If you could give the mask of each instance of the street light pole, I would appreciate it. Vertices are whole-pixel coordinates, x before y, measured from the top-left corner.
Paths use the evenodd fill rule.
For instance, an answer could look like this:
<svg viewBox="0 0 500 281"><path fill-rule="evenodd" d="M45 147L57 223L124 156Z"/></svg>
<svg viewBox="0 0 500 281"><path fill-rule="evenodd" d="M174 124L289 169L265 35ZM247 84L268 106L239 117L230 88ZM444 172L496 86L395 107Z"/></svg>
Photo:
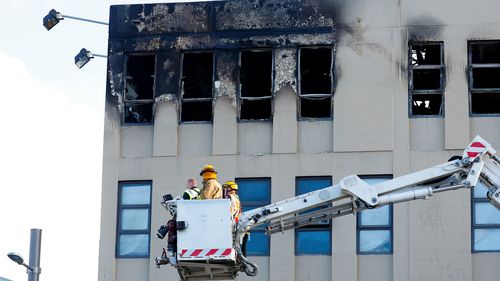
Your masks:
<svg viewBox="0 0 500 281"><path fill-rule="evenodd" d="M10 252L6 255L14 262L27 268L28 277L28 281L39 281L39 275L41 272L40 263L41 241L41 229L31 229L30 242L30 248L29 265L27 265L21 255L14 252Z"/></svg>
<svg viewBox="0 0 500 281"><path fill-rule="evenodd" d="M30 238L30 247L29 262L29 266L32 270L28 270L28 281L39 281L39 275L41 272L40 263L41 241L41 235L42 229L31 229Z"/></svg>

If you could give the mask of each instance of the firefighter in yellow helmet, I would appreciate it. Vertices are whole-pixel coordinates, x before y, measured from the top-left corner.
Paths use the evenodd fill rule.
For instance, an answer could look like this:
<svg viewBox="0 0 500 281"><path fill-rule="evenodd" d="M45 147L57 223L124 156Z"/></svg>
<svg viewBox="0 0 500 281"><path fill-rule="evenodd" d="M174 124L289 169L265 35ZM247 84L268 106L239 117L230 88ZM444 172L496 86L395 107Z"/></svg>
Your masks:
<svg viewBox="0 0 500 281"><path fill-rule="evenodd" d="M212 164L207 164L201 169L200 175L203 179L203 188L201 192L201 199L222 199L222 188L221 184L217 180L217 173Z"/></svg>
<svg viewBox="0 0 500 281"><path fill-rule="evenodd" d="M237 194L238 186L235 182L231 181L228 181L222 185L225 191L227 200L228 199L230 199L231 203L231 207L230 211L233 218L236 223L238 222L240 214L241 214L241 204L239 198Z"/></svg>

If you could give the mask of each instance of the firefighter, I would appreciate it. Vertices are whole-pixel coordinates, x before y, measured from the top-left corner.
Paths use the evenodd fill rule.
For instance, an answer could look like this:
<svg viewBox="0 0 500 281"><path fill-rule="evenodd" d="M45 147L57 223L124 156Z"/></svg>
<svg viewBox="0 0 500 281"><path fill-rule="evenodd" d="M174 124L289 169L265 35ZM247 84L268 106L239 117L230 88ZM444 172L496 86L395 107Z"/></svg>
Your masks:
<svg viewBox="0 0 500 281"><path fill-rule="evenodd" d="M225 198L230 199L231 203L231 214L235 222L237 223L239 219L239 215L241 214L241 204L239 198L237 194L238 186L235 182L231 181L227 181L223 186L224 190L225 190L226 196Z"/></svg>
<svg viewBox="0 0 500 281"><path fill-rule="evenodd" d="M217 173L212 164L204 165L199 175L203 177L203 188L201 192L201 199L222 199L222 188L221 184L217 180Z"/></svg>
<svg viewBox="0 0 500 281"><path fill-rule="evenodd" d="M201 195L200 197L201 192L200 188L197 187L197 183L196 179L192 178L189 178L186 184L186 189L183 194L182 197L184 200L188 200L201 199Z"/></svg>

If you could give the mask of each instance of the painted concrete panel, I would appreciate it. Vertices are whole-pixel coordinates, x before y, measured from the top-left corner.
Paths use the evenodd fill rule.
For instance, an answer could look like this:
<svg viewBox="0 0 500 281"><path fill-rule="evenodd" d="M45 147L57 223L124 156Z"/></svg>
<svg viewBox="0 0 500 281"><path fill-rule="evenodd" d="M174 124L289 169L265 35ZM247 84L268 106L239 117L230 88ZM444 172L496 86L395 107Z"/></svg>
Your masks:
<svg viewBox="0 0 500 281"><path fill-rule="evenodd" d="M270 272L270 280L285 281L297 280L295 274L294 270L296 267L294 256L294 249L295 238L294 231L288 231L281 234L281 233L271 236L270 254L270 268L272 269ZM286 165L284 159L287 157L280 157L279 161L274 161L271 171L273 176L271 190L271 202L276 202L295 196L295 177L288 176L281 165Z"/></svg>
<svg viewBox="0 0 500 281"><path fill-rule="evenodd" d="M476 118L471 118L470 127L470 140L477 135L479 135L489 142L497 151L500 151L500 118L490 117L480 117Z"/></svg>
<svg viewBox="0 0 500 281"><path fill-rule="evenodd" d="M392 139L387 137L392 135L393 126L392 111L387 109L392 107L392 97L394 89L394 80L392 52L393 45L384 41L392 42L391 32L367 29L364 38L351 38L354 40L347 42L339 42L336 55L337 87L335 94L334 111L334 151L375 151L392 150ZM378 38L371 38L373 35Z"/></svg>
<svg viewBox="0 0 500 281"><path fill-rule="evenodd" d="M297 101L295 91L294 93L290 87L285 87L279 92L277 94L274 99L273 133L273 153L297 153Z"/></svg>
<svg viewBox="0 0 500 281"><path fill-rule="evenodd" d="M145 281L149 280L149 259L118 259L116 264L117 270L116 280L130 281L134 280L135 281Z"/></svg>
<svg viewBox="0 0 500 281"><path fill-rule="evenodd" d="M406 67L401 66L393 69L394 75L397 81L394 86L395 91L393 95L393 123L394 121L393 144L392 171L393 178L410 173L410 157L409 153L410 149L410 134L408 114L408 97L407 93L408 89L408 84ZM406 202L393 206L393 225L398 227L393 227L393 280L404 281L409 281L408 271L410 266L409 259L410 254L407 239L409 232L408 205ZM394 46L400 45L402 48L393 48L392 52L394 58L399 58L398 60L402 62L407 60L407 45L405 41L406 36L406 32L398 28L392 29L392 41Z"/></svg>
<svg viewBox="0 0 500 281"><path fill-rule="evenodd" d="M470 140L468 134L469 128L469 112L468 101L469 97L467 80L464 74L464 69L467 69L467 56L463 55L467 53L467 43L463 38L463 33L458 39L448 40L444 41L444 45L446 66L446 88L444 96L445 106L445 149L460 149L467 145ZM446 30L445 33L450 33L449 36L453 36L453 30Z"/></svg>
<svg viewBox="0 0 500 281"><path fill-rule="evenodd" d="M498 280L498 272L497 268L500 263L500 253L477 253L472 255L472 280L477 281L483 281Z"/></svg>
<svg viewBox="0 0 500 281"><path fill-rule="evenodd" d="M121 126L121 136L120 140L121 142L120 149L121 147L120 156L125 158L144 157L151 157L153 154L153 125L146 125L144 126Z"/></svg>
<svg viewBox="0 0 500 281"><path fill-rule="evenodd" d="M471 252L470 241L471 237L470 230L470 190L460 190L451 192L434 195L432 200L421 200L409 203L410 234L408 240L410 251L410 280L471 280ZM446 153L428 152L412 153L412 171L448 161Z"/></svg>
<svg viewBox="0 0 500 281"><path fill-rule="evenodd" d="M392 255L358 255L358 281L378 281L397 280L393 278L393 259Z"/></svg>
<svg viewBox="0 0 500 281"><path fill-rule="evenodd" d="M358 279L357 272L356 237L356 217L353 215L349 215L332 220L332 239L333 243L332 248L332 280L355 281Z"/></svg>
<svg viewBox="0 0 500 281"><path fill-rule="evenodd" d="M332 152L333 148L333 121L329 120L325 121L302 121L298 122L298 153L306 153L310 154L315 153L319 153Z"/></svg>
<svg viewBox="0 0 500 281"><path fill-rule="evenodd" d="M156 103L155 111L154 134L153 152L154 156L177 156L178 121L177 107L175 103L171 102L162 102L160 103Z"/></svg>
<svg viewBox="0 0 500 281"><path fill-rule="evenodd" d="M399 26L400 1L396 0L373 0L371 1L331 1L331 5L335 6L337 13L334 20L339 24L341 30L341 36L352 36L359 31L363 31L367 27L390 27ZM388 15L399 15L397 16L386 16Z"/></svg>
<svg viewBox="0 0 500 281"><path fill-rule="evenodd" d="M458 25L481 24L498 23L498 16L495 11L498 6L498 1L492 0L471 1L463 0L456 1L452 0L445 0L435 1L429 0L419 1L403 0L401 3L402 13L401 18L403 24L414 25Z"/></svg>
<svg viewBox="0 0 500 281"><path fill-rule="evenodd" d="M272 149L272 145L273 125L271 122L241 122L237 124L238 128L238 154L243 154L256 155L267 154L271 153Z"/></svg>
<svg viewBox="0 0 500 281"><path fill-rule="evenodd" d="M415 118L410 120L410 149L413 151L429 151L440 150L444 149L444 125L445 121L441 118Z"/></svg>
<svg viewBox="0 0 500 281"><path fill-rule="evenodd" d="M179 154L185 156L191 156L200 155L207 156L212 154L212 142L213 138L212 133L212 124L181 124L179 128Z"/></svg>
<svg viewBox="0 0 500 281"><path fill-rule="evenodd" d="M236 154L237 152L237 123L236 108L231 99L226 97L219 97L216 102L214 107L213 136L212 149L213 155Z"/></svg>
<svg viewBox="0 0 500 281"><path fill-rule="evenodd" d="M332 280L331 264L332 260L331 256L295 256L295 281L324 280Z"/></svg>

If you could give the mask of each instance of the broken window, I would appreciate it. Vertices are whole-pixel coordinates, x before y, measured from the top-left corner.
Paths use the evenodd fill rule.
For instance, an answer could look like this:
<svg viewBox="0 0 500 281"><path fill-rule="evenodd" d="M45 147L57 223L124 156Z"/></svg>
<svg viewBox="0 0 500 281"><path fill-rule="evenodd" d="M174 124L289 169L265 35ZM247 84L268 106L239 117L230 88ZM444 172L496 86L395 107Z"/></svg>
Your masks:
<svg viewBox="0 0 500 281"><path fill-rule="evenodd" d="M333 71L333 55L334 49L331 47L318 47L316 48L301 48L299 54L299 119L316 118L331 118L332 116Z"/></svg>
<svg viewBox="0 0 500 281"><path fill-rule="evenodd" d="M181 116L181 122L195 122L212 121L213 84L214 63L213 62L213 53L209 52L195 52L193 53L184 53L182 63L182 76L181 81L182 85Z"/></svg>
<svg viewBox="0 0 500 281"><path fill-rule="evenodd" d="M155 55L151 54L126 55L125 62L126 66L125 70L126 74L124 80L125 84L124 91L124 111L123 122L126 124L147 123L151 123L153 119L154 88L155 72Z"/></svg>
<svg viewBox="0 0 500 281"><path fill-rule="evenodd" d="M240 55L240 98L239 100L240 112L239 116L240 120L269 120L272 116L272 109L273 57L272 50L243 50Z"/></svg>
<svg viewBox="0 0 500 281"><path fill-rule="evenodd" d="M500 41L474 41L469 43L469 72L468 70L469 80L471 114L500 114Z"/></svg>
<svg viewBox="0 0 500 281"><path fill-rule="evenodd" d="M412 42L409 48L409 72L408 77L410 112L410 116L443 116L444 101L443 99L445 74L444 67L443 42Z"/></svg>

